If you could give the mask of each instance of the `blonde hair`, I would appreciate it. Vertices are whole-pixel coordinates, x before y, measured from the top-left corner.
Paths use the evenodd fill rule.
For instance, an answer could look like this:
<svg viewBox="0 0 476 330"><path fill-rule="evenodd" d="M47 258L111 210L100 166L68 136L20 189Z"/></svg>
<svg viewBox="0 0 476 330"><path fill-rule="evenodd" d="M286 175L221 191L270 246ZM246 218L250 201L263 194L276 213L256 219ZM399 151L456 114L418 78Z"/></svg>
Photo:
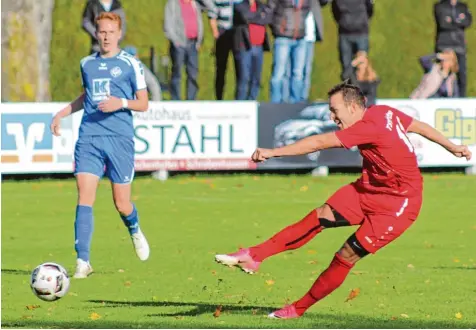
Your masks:
<svg viewBox="0 0 476 330"><path fill-rule="evenodd" d="M455 52L451 49L445 49L442 53L449 56L452 62L452 65L450 69L452 73L458 73L459 71L459 66L457 57Z"/></svg>
<svg viewBox="0 0 476 330"><path fill-rule="evenodd" d="M370 60L367 55L368 54L364 51L358 51L354 59L354 60L362 56L366 58L366 62L365 68L361 66L362 62L357 64L356 66L357 68L356 72L357 80L360 81L376 81L378 78L376 71L374 70Z"/></svg>
<svg viewBox="0 0 476 330"><path fill-rule="evenodd" d="M114 22L118 22L117 23L120 30L122 25L122 20L120 16L117 14L109 12L103 12L99 14L99 15L95 20L96 30L98 27L99 21L104 20L110 20Z"/></svg>

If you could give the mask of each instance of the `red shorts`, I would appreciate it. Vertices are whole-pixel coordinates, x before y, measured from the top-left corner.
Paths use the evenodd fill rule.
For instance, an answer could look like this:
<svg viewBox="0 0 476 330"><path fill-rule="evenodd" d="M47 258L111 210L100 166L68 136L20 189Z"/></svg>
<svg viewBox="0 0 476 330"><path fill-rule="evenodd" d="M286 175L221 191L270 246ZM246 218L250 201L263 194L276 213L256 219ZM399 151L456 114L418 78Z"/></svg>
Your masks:
<svg viewBox="0 0 476 330"><path fill-rule="evenodd" d="M408 228L413 224L419 214L422 203L422 196L408 197L394 196L386 194L375 194L363 192L352 183L341 188L330 197L326 203L342 215L352 225L361 225L356 232L357 241L369 252L374 253L397 238Z"/></svg>

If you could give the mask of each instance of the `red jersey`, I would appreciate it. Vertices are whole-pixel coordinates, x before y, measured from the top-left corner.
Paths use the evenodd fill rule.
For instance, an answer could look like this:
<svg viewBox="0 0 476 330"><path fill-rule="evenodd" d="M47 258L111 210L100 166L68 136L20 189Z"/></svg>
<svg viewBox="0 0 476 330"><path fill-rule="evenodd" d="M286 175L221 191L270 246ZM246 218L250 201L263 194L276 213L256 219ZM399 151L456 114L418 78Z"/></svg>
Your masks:
<svg viewBox="0 0 476 330"><path fill-rule="evenodd" d="M356 187L364 192L386 194L409 197L421 195L423 183L413 146L406 134L407 130L413 119L409 116L392 107L380 105L368 107L362 119L350 127L336 132L336 135L344 147L348 149L357 145L363 158L362 176L356 181Z"/></svg>

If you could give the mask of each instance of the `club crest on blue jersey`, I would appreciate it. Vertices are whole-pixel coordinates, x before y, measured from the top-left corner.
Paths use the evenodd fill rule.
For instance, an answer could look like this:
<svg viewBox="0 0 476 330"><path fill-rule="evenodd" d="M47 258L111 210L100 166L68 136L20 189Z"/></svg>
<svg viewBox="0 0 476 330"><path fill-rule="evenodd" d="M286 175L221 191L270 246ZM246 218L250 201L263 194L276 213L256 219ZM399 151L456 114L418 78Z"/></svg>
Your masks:
<svg viewBox="0 0 476 330"><path fill-rule="evenodd" d="M119 77L122 73L122 71L120 67L118 66L115 67L110 70L110 72L111 76L115 78Z"/></svg>

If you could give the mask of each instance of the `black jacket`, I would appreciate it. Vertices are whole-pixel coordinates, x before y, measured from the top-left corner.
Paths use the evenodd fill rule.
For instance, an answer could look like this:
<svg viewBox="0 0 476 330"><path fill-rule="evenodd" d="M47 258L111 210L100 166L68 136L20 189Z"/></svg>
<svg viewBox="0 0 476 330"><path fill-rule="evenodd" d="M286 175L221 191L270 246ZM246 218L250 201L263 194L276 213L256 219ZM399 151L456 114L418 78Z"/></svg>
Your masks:
<svg viewBox="0 0 476 330"><path fill-rule="evenodd" d="M256 0L257 9L256 12L251 12L249 0L243 0L240 4L234 5L233 24L233 51L247 50L251 48L251 44L248 24L254 24L266 26L271 23L272 17L272 13L266 12L266 6L258 0ZM263 51L270 51L270 45L267 31L265 31L265 39L263 45Z"/></svg>
<svg viewBox="0 0 476 330"><path fill-rule="evenodd" d="M96 31L95 22L96 17L98 17L100 13L104 12L105 10L99 0L88 0L83 13L83 17L82 26L85 31L90 35L91 39L92 47L92 51L99 51L99 47L98 42L95 35ZM125 14L121 4L119 0L113 0L110 11L112 13L118 14L122 20L122 24L121 28L122 32L122 36L121 40L124 38L126 30Z"/></svg>
<svg viewBox="0 0 476 330"><path fill-rule="evenodd" d="M302 39L305 35L305 24L307 15L310 11L313 13L317 28L316 33L316 37L317 41L323 41L323 31L324 33L321 7L329 2L329 0L299 0L299 6L296 6L296 0L268 0L267 5L273 16L271 26L274 37L283 37L295 39Z"/></svg>
<svg viewBox="0 0 476 330"><path fill-rule="evenodd" d="M462 54L466 52L466 44L464 30L470 26L472 22L472 16L466 4L458 1L456 6L452 6L449 0L443 0L434 5L434 13L436 24L436 52L442 51L446 48L451 48L457 53Z"/></svg>
<svg viewBox="0 0 476 330"><path fill-rule="evenodd" d="M369 20L373 14L373 0L333 0L332 5L332 12L338 27L339 34L352 35L364 35L369 33Z"/></svg>

